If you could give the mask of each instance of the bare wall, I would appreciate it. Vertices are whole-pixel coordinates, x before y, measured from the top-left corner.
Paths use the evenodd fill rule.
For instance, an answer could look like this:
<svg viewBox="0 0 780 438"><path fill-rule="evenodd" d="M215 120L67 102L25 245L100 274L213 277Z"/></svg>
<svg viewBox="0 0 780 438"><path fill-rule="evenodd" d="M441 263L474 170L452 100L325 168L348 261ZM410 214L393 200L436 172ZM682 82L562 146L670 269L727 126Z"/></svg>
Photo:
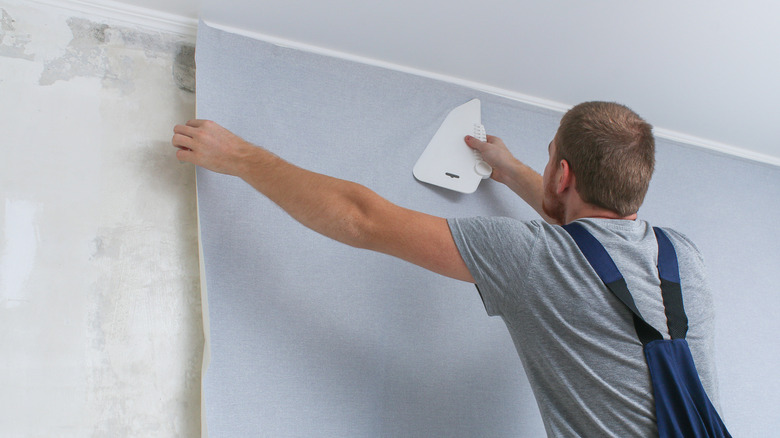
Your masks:
<svg viewBox="0 0 780 438"><path fill-rule="evenodd" d="M200 385L203 338L197 252L194 168L177 163L169 143L173 125L194 116L195 97L187 74L193 67L191 38L162 33L29 2L0 1L0 152L0 359L0 436L198 436L200 432Z"/></svg>

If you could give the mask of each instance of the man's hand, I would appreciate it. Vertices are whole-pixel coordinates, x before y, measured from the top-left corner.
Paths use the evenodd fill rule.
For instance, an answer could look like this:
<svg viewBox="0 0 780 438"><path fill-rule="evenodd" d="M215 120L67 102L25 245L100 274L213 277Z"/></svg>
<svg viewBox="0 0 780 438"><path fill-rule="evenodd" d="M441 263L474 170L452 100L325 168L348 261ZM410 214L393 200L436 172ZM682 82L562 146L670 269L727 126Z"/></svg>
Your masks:
<svg viewBox="0 0 780 438"><path fill-rule="evenodd" d="M506 185L517 194L534 209L549 223L557 223L544 212L543 203L544 196L543 185L543 179L541 175L514 157L500 138L488 134L486 143L470 136L465 137L465 141L468 146L480 152L483 160L493 167L491 178Z"/></svg>
<svg viewBox="0 0 780 438"><path fill-rule="evenodd" d="M473 149L477 150L481 155L483 160L493 168L493 172L490 177L498 182L506 184L508 175L507 168L511 162L516 161L513 156L504 143L500 138L490 135L486 135L486 143L474 137L470 136L465 137L466 144Z"/></svg>
<svg viewBox="0 0 780 438"><path fill-rule="evenodd" d="M171 143L180 150L175 154L180 161L189 162L215 172L237 176L250 164L249 159L253 150L257 148L216 123L208 120L190 120L184 125L178 125L174 127L174 135Z"/></svg>

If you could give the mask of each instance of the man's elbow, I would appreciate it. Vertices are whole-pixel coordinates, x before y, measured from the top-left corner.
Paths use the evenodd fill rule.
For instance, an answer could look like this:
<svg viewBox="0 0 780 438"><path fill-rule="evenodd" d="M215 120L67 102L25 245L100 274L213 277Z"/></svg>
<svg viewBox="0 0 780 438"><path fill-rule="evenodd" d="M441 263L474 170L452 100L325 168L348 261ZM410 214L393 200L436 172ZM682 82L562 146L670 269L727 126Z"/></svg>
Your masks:
<svg viewBox="0 0 780 438"><path fill-rule="evenodd" d="M369 249L371 246L369 218L365 214L356 209L353 209L342 216L338 225L339 230L338 235L340 236L337 240L352 247L362 249Z"/></svg>
<svg viewBox="0 0 780 438"><path fill-rule="evenodd" d="M338 224L338 240L347 245L357 248L363 249L380 250L376 247L382 228L380 222L382 215L380 206L381 198L365 187L359 186L351 195L349 201L345 203L346 207L340 217Z"/></svg>

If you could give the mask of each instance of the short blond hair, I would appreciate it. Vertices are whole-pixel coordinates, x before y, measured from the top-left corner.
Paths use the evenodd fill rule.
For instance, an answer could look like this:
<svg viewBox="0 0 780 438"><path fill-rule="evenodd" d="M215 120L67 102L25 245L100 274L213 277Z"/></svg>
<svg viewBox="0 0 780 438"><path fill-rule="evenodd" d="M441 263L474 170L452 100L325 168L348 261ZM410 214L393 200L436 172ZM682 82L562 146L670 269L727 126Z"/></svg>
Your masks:
<svg viewBox="0 0 780 438"><path fill-rule="evenodd" d="M577 192L585 202L610 210L624 217L636 213L643 202L654 170L655 158L655 144L651 125L626 106L609 102L585 102L572 108L562 118L556 140L557 153L556 161L566 160L575 176Z"/></svg>

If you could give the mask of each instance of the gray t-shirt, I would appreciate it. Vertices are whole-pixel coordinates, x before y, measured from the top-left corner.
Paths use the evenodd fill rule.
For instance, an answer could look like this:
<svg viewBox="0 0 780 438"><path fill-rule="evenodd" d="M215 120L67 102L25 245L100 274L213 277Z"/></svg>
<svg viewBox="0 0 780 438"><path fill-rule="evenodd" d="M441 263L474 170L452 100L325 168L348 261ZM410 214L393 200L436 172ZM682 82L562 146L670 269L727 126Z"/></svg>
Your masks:
<svg viewBox="0 0 780 438"><path fill-rule="evenodd" d="M501 316L507 325L529 379L549 436L619 436L657 436L652 388L641 344L636 334L630 311L605 287L565 229L539 221L521 221L505 218L462 218L448 220L456 245L475 280L488 314ZM643 221L580 219L581 223L602 243L622 273L639 310L647 322L668 338L657 270L657 243L651 226ZM684 307L689 320L687 339L703 385L716 408L718 398L713 352L713 310L701 255L692 242L677 232L664 228L673 244L678 256Z"/></svg>

